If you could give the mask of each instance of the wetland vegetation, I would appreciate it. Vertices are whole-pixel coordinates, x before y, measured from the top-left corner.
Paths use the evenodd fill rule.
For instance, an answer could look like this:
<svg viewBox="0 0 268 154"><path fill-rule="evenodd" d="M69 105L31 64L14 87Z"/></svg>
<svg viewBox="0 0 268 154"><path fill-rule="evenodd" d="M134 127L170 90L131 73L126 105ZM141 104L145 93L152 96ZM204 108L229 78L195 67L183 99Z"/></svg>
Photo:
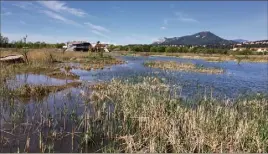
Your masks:
<svg viewBox="0 0 268 154"><path fill-rule="evenodd" d="M212 96L203 95L197 99L184 98L179 91L180 87L168 84L163 78L156 76L138 77L123 79L112 79L108 81L90 84L81 80L80 76L73 69L84 70L101 69L108 66L125 63L123 58L119 59L107 54L101 55L97 53L67 52L58 51L50 49L46 50L31 50L27 53L28 63L5 64L0 62L1 71L0 80L0 120L1 124L0 133L0 152L7 152L171 152L175 153L186 152L268 152L268 108L267 93L233 99L217 99ZM150 67L171 70L201 73L223 74L225 69L219 68L205 67L188 62L149 60L143 64ZM12 86L15 82L16 76L22 74L40 74L48 77L64 80L62 85L33 85L29 83L23 83L20 87ZM1 51L1 56L20 53L20 51ZM143 55L144 59L151 59L149 55ZM131 67L137 59L129 62Z"/></svg>
<svg viewBox="0 0 268 154"><path fill-rule="evenodd" d="M157 68L165 70L169 70L186 71L190 71L194 72L207 73L216 74L223 73L224 71L223 69L215 68L208 68L201 66L196 65L191 63L180 63L172 61L151 61L144 63L145 66L153 68Z"/></svg>

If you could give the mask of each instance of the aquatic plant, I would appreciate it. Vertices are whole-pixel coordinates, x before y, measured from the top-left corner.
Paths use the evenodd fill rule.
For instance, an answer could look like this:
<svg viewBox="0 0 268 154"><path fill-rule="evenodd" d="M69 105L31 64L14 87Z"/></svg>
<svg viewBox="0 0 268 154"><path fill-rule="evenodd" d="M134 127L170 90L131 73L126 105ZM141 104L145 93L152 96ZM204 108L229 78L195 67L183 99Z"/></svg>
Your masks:
<svg viewBox="0 0 268 154"><path fill-rule="evenodd" d="M89 86L74 82L59 86L38 86L26 85L13 91L8 88L6 81L18 73L29 72L46 74L59 71L63 66L68 73L72 68L49 62L43 57L43 53L29 53L29 65L18 64L12 65L0 65L0 111L0 120L1 124L0 133L0 152L7 152L172 152L176 153L183 152L268 152L268 124L268 108L267 97L260 95L256 97L242 97L236 101L224 100L218 100L205 97L191 101L181 99L177 89L166 84L162 79L151 77L141 78L130 80L114 80L110 82ZM66 53L62 55L56 52L52 54L56 60L67 61L81 59L81 62L92 64L109 64L109 57L96 58L83 53ZM170 63L167 67L177 67L181 69L198 69L202 70L207 68L189 64L184 64L177 66L177 63ZM35 98L34 103L30 104L22 104L19 97L28 97ZM79 87L80 94L73 92L64 92L71 87ZM50 100L44 99L48 95Z"/></svg>
<svg viewBox="0 0 268 154"><path fill-rule="evenodd" d="M215 68L209 68L202 66L197 65L190 63L180 63L173 61L151 61L149 62L145 62L144 65L148 67L157 68L165 70L172 70L185 71L189 71L203 73L207 73L216 74L223 73L223 69Z"/></svg>

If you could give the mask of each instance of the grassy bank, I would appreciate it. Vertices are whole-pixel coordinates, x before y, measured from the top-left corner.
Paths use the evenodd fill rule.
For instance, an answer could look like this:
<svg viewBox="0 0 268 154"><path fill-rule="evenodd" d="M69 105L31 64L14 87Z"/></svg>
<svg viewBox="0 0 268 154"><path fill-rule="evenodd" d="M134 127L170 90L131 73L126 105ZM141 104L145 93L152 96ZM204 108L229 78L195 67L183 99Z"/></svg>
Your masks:
<svg viewBox="0 0 268 154"><path fill-rule="evenodd" d="M42 110L40 106L32 108L34 114L29 117L20 116L23 112L23 108L15 107L11 110L4 110L0 112L4 118L5 112L10 111L13 119L6 118L6 123L10 124L11 129L1 129L2 134L1 139L2 151L23 152L171 152L175 153L186 152L268 152L268 120L268 107L267 98L262 96L240 99L235 102L200 99L194 102L183 101L169 86L163 83L158 78L144 78L142 81L133 83L128 81L113 80L109 83L105 83L92 87L92 92L88 93L85 91L81 94L84 99L81 113L75 108L68 110L66 105L60 106L56 112ZM17 138L18 142L14 142ZM78 103L74 101L71 103Z"/></svg>
<svg viewBox="0 0 268 154"><path fill-rule="evenodd" d="M107 66L118 64L122 64L123 61L110 56L105 54L83 52L66 52L60 51L56 49L33 49L28 51L24 57L25 60L27 55L28 63L20 64L7 64L1 63L1 73L5 75L5 72L9 72L12 74L20 74L24 73L41 74L46 75L50 77L61 79L79 79L79 76L75 75L69 71L73 68L66 63L77 63L81 64L79 68L90 70L91 69L101 69ZM15 49L11 50L1 51L1 56L3 57L9 55L14 55L23 54L23 49Z"/></svg>
<svg viewBox="0 0 268 154"><path fill-rule="evenodd" d="M194 64L190 63L180 63L173 61L149 61L144 63L145 66L153 68L157 68L165 70L169 70L186 71L195 72L204 73L215 74L219 74L224 72L223 69L215 68L207 68L202 66L198 66Z"/></svg>

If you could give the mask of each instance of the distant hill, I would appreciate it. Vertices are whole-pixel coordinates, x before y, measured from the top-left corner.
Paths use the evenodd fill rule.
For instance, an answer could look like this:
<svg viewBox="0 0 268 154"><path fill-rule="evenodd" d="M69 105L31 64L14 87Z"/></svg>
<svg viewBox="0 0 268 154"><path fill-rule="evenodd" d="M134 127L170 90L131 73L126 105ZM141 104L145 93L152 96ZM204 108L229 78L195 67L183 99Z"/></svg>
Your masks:
<svg viewBox="0 0 268 154"><path fill-rule="evenodd" d="M221 45L226 44L232 44L236 43L236 42L229 40L224 39L208 31L203 31L205 32L201 32L191 35L190 35L179 37L167 38L163 38L155 42L153 42L153 44L168 45L213 45L217 44Z"/></svg>
<svg viewBox="0 0 268 154"><path fill-rule="evenodd" d="M234 39L236 40L231 40L238 43L249 42L248 40L240 39Z"/></svg>

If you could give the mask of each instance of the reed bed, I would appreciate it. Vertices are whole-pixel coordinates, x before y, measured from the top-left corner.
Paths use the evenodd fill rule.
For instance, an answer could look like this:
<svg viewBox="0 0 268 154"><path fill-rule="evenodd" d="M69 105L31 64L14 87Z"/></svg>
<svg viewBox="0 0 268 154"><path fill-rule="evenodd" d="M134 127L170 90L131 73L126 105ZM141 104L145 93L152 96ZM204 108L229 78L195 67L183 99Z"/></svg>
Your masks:
<svg viewBox="0 0 268 154"><path fill-rule="evenodd" d="M201 99L194 102L180 99L180 96L176 92L176 87L170 87L157 78L147 77L138 82L134 82L126 80L114 80L91 87L90 90L83 90L78 97L82 99L82 103L74 99L68 94L66 100L72 100L70 104L64 103L60 106L54 107L53 111L46 108L46 105L38 104L31 109L31 114L25 114L25 107L13 105L10 100L8 105L1 103L1 118L6 120L1 129L1 152L116 152L171 152L175 153L184 152L268 152L268 140L267 136L268 132L268 106L267 97L259 95L255 97L239 99L235 102L231 102L227 100Z"/></svg>
<svg viewBox="0 0 268 154"><path fill-rule="evenodd" d="M1 56L5 56L13 54L24 54L24 58L27 63L15 64L7 64L1 63L1 69L3 66L3 74L7 71L11 72L12 75L24 73L41 74L46 75L53 78L62 79L67 79L74 80L80 77L69 71L73 68L77 68L89 70L94 69L103 69L104 67L119 64L123 64L123 61L110 56L105 54L101 56L99 53L77 52L65 52L54 49L35 49L29 50L25 53L23 49L13 49L15 50L1 51ZM70 62L74 63L78 63L81 65L78 67L68 66Z"/></svg>
<svg viewBox="0 0 268 154"><path fill-rule="evenodd" d="M165 70L169 70L186 71L197 72L202 73L219 74L224 72L223 69L215 68L207 68L202 66L198 66L194 64L190 63L180 63L173 61L148 61L150 62L145 62L144 65L148 67L157 68Z"/></svg>

